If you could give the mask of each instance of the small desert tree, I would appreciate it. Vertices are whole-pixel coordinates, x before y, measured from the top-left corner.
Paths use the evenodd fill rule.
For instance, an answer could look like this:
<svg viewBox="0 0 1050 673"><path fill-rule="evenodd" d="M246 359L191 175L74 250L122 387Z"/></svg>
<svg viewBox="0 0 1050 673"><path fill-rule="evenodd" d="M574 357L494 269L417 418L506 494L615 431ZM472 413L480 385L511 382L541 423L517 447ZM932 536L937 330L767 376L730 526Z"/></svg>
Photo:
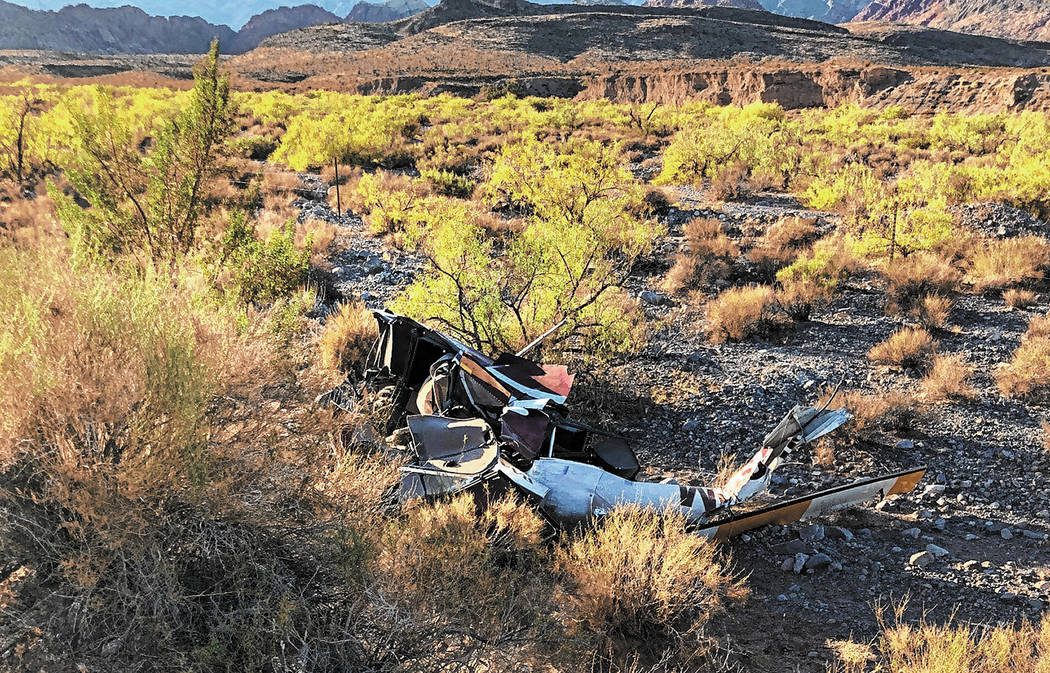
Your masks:
<svg viewBox="0 0 1050 673"><path fill-rule="evenodd" d="M20 182L25 180L29 171L29 142L38 110L38 102L31 86L27 85L22 87L17 95L0 97L0 170L3 174Z"/></svg>
<svg viewBox="0 0 1050 673"><path fill-rule="evenodd" d="M620 350L629 343L638 315L620 289L639 255L648 250L660 227L645 214L642 188L622 165L619 147L581 139L553 146L532 138L506 146L494 163L486 189L493 204L522 214L524 223L519 231L501 230L491 235L481 224L481 216L467 206L450 207L444 215L434 217L421 241L432 271L409 289L398 305L408 313L437 322L482 348L512 350L524 345L553 326L562 325L550 341L560 345L585 332L597 349Z"/></svg>
<svg viewBox="0 0 1050 673"><path fill-rule="evenodd" d="M231 131L232 115L228 77L219 70L217 41L204 61L195 68L195 81L184 108L160 120L155 129L135 123L109 90L99 87L94 92L93 109L71 109L73 145L62 161L69 183L90 206L84 209L52 187L60 218L69 233L78 255L107 260L130 257L142 266L172 262L192 249L197 239L197 230L207 209L206 187L215 172L220 149Z"/></svg>

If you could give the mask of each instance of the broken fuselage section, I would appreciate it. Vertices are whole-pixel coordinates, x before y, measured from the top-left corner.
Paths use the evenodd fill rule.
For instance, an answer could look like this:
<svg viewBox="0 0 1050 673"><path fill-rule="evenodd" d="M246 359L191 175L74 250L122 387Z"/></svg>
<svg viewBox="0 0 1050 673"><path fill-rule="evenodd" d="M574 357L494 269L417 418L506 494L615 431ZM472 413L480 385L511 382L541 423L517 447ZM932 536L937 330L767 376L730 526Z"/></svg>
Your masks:
<svg viewBox="0 0 1050 673"><path fill-rule="evenodd" d="M574 379L564 366L541 364L507 353L493 358L407 317L375 309L379 336L369 356L362 382L349 381L318 399L350 411L365 403L380 411L387 434L407 427L413 459L403 468L402 497L438 498L466 491L497 493L512 489L526 495L552 523L567 528L607 514L617 504L676 510L704 534L721 538L769 523L795 520L915 487L922 470L863 482L812 496L805 507L793 500L786 509L766 508L762 517L749 519L755 525L730 525L746 517L733 517L730 508L766 490L772 474L796 445L811 442L841 426L851 418L845 410L796 406L765 438L760 449L719 488L635 481L641 466L627 439L572 419L565 404Z"/></svg>

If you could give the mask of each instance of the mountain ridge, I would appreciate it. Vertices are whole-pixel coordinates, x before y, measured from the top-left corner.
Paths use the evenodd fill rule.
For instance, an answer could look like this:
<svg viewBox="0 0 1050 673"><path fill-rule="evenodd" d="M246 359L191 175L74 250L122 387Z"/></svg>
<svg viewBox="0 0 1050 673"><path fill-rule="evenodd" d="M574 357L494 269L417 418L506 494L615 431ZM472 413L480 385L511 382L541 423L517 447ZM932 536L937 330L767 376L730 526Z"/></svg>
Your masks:
<svg viewBox="0 0 1050 673"><path fill-rule="evenodd" d="M988 0L874 0L852 19L857 22L878 21L917 25L961 32L1024 40L1050 41L1050 8L1044 0L999 0L992 2Z"/></svg>

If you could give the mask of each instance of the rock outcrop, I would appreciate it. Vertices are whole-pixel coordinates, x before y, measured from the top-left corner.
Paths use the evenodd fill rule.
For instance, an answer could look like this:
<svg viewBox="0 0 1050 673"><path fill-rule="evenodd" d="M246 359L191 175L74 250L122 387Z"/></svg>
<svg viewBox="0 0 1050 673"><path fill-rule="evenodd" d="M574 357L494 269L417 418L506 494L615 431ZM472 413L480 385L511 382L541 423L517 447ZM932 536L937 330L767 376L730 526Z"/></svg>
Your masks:
<svg viewBox="0 0 1050 673"><path fill-rule="evenodd" d="M363 0L356 4L346 17L346 21L355 22L377 23L393 21L414 15L428 9L428 5L420 0L388 0L384 2L374 3Z"/></svg>
<svg viewBox="0 0 1050 673"><path fill-rule="evenodd" d="M1050 41L1050 4L1045 0L874 0L855 16L854 21L881 21L919 25L961 32L987 35L1024 40Z"/></svg>

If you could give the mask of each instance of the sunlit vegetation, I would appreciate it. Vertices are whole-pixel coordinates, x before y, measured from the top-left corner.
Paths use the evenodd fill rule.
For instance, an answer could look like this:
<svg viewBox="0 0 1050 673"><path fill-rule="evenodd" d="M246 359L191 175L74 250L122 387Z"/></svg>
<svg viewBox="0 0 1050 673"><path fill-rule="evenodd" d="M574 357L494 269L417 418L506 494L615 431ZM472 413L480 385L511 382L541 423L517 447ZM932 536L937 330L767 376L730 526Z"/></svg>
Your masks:
<svg viewBox="0 0 1050 673"><path fill-rule="evenodd" d="M894 333L883 342L873 347L868 354L868 358L876 363L893 365L908 369L916 369L928 366L936 350L937 343L927 331L921 328L907 327Z"/></svg>
<svg viewBox="0 0 1050 673"><path fill-rule="evenodd" d="M1016 626L1005 625L992 628L971 627L959 624L938 624L925 620L912 625L903 619L903 605L890 616L880 611L879 618L882 629L880 637L872 644L850 641L839 641L831 644L836 654L835 666L831 670L837 673L860 673L871 670L916 673L931 671L970 671L1038 673L1043 670L1050 654L1050 616L1035 623L1026 621Z"/></svg>
<svg viewBox="0 0 1050 673"><path fill-rule="evenodd" d="M1024 309L1045 293L1050 244L1038 235L996 240L962 226L955 206L987 200L1050 216L1050 115L1034 113L917 118L899 109L785 111L773 104L648 106L519 97L511 87L464 98L232 92L215 59L208 59L188 91L16 83L0 104L0 551L55 595L53 611L71 619L27 624L16 647L28 671L47 667L47 648L69 643L92 671L104 651L117 669L152 660L158 670L507 670L687 670L711 664L714 622L744 591L714 547L692 536L678 518L618 510L602 526L551 539L533 510L511 498L480 513L467 499L403 508L391 503L397 469L363 419L316 409L311 403L324 385L361 369L375 325L358 298L324 307L310 281L340 240L338 226L298 211L306 170L322 175L334 207L363 218L367 234L425 260L424 269L390 305L486 351L515 351L552 327L543 356L600 360L642 350L650 329L631 276L647 265L670 298L721 348L799 330L863 281L904 327L870 351L871 361L925 373L915 392L845 392L854 421L847 441L874 442L910 430L926 404L971 399L974 366L960 356L936 354L936 342L976 292ZM894 670L925 670L947 640L968 669L978 670L992 643L959 630L895 629L863 655ZM771 189L826 213L739 228L677 210L683 184L717 202ZM1050 391L1050 319L1036 316L1013 357L994 372L1002 394L1030 399ZM1035 629L998 634L1032 646ZM815 460L830 465L836 456L829 442Z"/></svg>

